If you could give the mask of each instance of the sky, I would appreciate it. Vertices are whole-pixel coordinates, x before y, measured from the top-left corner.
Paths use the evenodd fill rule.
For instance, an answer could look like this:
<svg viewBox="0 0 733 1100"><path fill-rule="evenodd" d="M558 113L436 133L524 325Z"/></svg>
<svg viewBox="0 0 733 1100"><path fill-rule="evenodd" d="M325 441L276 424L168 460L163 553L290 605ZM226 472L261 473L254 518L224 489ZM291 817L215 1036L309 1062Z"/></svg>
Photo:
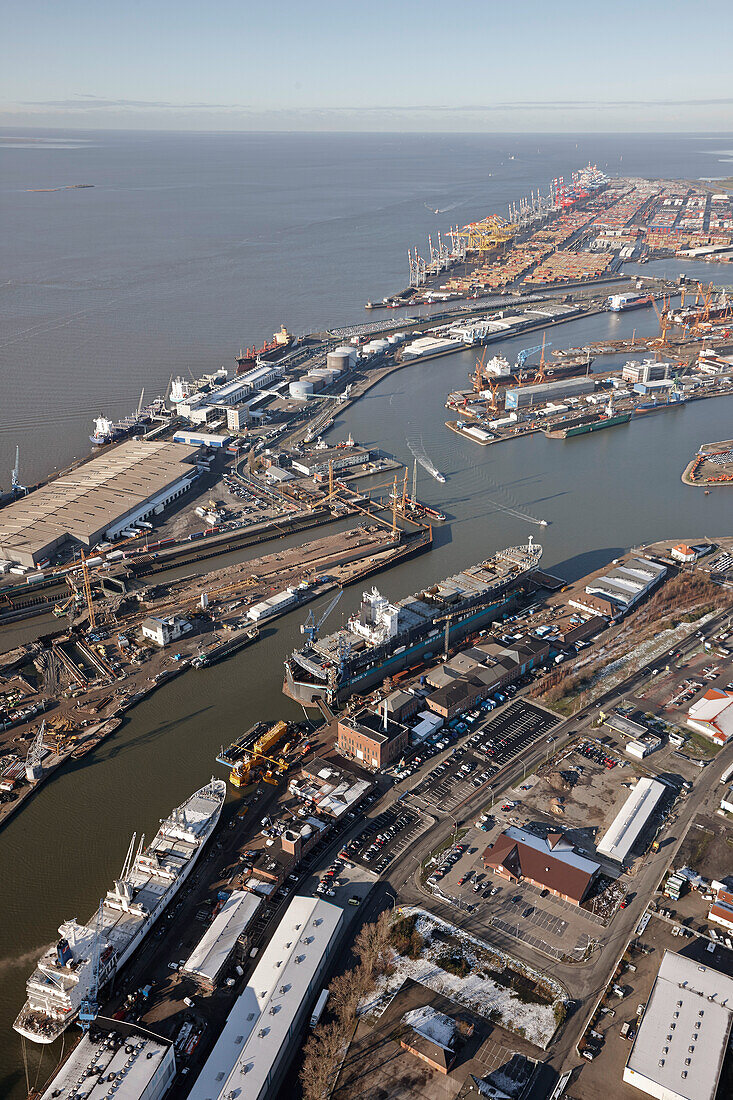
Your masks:
<svg viewBox="0 0 733 1100"><path fill-rule="evenodd" d="M629 0L390 0L4 0L2 22L5 46L0 74L0 125L7 128L193 130L558 132L645 131L733 131L733 83L730 78L733 32L729 1Z"/></svg>

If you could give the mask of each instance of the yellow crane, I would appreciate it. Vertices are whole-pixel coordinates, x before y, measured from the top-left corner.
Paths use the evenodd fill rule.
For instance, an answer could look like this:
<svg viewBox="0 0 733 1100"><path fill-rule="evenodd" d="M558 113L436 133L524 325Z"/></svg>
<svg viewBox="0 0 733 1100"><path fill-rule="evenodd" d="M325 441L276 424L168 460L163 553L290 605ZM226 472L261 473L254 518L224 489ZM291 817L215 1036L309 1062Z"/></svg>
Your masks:
<svg viewBox="0 0 733 1100"><path fill-rule="evenodd" d="M492 214L481 221L468 224L454 234L454 236L465 241L466 252L481 255L494 251L508 243L517 235L518 227L508 223L498 215Z"/></svg>

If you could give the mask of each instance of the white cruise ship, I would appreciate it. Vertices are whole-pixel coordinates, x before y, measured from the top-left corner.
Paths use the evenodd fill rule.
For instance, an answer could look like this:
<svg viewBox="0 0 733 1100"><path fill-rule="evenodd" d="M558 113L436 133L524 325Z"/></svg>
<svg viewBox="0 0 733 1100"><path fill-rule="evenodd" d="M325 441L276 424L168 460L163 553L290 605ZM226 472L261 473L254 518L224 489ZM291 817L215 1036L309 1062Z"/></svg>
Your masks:
<svg viewBox="0 0 733 1100"><path fill-rule="evenodd" d="M136 849L136 835L132 838L121 874L103 900L99 911L83 926L74 918L59 926L60 940L41 957L26 984L27 1000L13 1026L22 1036L41 1044L52 1043L76 1018L82 1003L93 991L95 960L98 951L99 983L100 990L133 954L186 880L217 824L226 795L226 782L212 778L211 782L197 791L163 821L153 842L144 850L144 836ZM99 924L99 944L96 937Z"/></svg>

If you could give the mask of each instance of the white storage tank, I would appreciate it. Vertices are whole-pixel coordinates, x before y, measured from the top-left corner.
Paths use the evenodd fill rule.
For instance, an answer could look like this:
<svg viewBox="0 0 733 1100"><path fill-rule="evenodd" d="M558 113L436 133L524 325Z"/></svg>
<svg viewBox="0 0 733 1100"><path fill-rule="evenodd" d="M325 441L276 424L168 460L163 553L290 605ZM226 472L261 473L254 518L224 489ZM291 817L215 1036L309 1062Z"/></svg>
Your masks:
<svg viewBox="0 0 733 1100"><path fill-rule="evenodd" d="M305 379L291 382L289 385L289 395L292 399L305 401L314 391L314 383Z"/></svg>

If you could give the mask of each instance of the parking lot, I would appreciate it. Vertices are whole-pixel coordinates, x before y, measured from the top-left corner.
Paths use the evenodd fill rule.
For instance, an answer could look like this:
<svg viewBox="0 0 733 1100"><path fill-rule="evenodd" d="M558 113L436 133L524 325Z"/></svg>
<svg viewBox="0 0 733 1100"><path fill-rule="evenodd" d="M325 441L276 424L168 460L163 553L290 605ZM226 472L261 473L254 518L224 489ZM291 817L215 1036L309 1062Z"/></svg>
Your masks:
<svg viewBox="0 0 733 1100"><path fill-rule="evenodd" d="M489 842L506 823L501 820L491 824L491 836L475 825L455 844L442 853L427 879L426 885L436 896L462 909L476 914L488 925L552 958L560 959L566 956L579 960L585 957L592 942L597 940L603 928L593 914L526 883L511 883L483 869L482 855Z"/></svg>
<svg viewBox="0 0 733 1100"><path fill-rule="evenodd" d="M449 812L459 806L471 795L488 784L501 768L544 736L558 724L558 718L523 700L515 700L493 718L476 717L472 723L462 722L455 728L460 732L469 734L461 745L457 747L414 788L412 793L428 804Z"/></svg>
<svg viewBox="0 0 733 1100"><path fill-rule="evenodd" d="M377 874L382 874L393 860L406 848L408 844L433 823L432 819L426 817L413 808L397 803L367 823L365 827L356 837L345 844L342 853L349 861L360 865Z"/></svg>

